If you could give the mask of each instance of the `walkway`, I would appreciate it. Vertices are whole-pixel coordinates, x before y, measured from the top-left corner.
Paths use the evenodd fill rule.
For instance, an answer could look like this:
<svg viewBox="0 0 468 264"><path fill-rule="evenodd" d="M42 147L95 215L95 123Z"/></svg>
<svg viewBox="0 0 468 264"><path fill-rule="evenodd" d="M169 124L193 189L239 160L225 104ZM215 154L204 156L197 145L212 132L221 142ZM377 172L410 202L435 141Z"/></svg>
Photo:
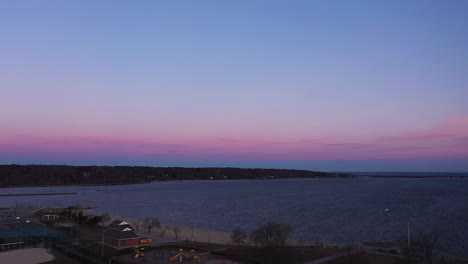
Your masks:
<svg viewBox="0 0 468 264"><path fill-rule="evenodd" d="M331 260L342 257L347 256L349 253L350 252L344 252L342 253L341 253L334 255L319 259L312 261L310 261L303 264L316 264L325 263ZM357 252L358 251L354 251L350 254L353 254Z"/></svg>

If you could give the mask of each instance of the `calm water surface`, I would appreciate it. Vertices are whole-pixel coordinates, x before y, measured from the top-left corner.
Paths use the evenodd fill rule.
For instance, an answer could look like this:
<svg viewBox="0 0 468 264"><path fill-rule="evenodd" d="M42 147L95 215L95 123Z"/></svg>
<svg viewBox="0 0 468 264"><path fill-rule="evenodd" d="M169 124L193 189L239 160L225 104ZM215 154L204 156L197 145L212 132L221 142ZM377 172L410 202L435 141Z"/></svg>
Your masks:
<svg viewBox="0 0 468 264"><path fill-rule="evenodd" d="M230 231L237 226L250 230L269 220L287 223L294 227L294 238L299 239L332 243L339 243L353 241L388 241L405 237L407 230L407 223L410 223L414 235L423 232L437 232L441 245L468 256L468 180L448 179L360 179L270 180L206 181L160 182L148 184L110 186L87 186L3 189L1 193L57 192L79 192L77 195L19 197L0 197L0 207L10 206L17 201L42 206L55 203L63 206L78 204L97 207L96 211L105 211L117 216L143 219L148 216L156 216L164 223L191 227L224 231ZM387 207L390 211L384 212Z"/></svg>

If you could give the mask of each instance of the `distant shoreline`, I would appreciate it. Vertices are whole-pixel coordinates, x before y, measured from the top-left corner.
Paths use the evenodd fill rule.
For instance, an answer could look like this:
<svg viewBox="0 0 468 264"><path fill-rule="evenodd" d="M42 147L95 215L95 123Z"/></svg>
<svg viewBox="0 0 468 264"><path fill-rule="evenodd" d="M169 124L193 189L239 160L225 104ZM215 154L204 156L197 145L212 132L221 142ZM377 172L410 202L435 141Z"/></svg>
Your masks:
<svg viewBox="0 0 468 264"><path fill-rule="evenodd" d="M464 176L445 176L441 175L433 176L424 176L406 175L353 175L356 176L352 178L408 178L427 179L468 179L468 175Z"/></svg>
<svg viewBox="0 0 468 264"><path fill-rule="evenodd" d="M76 192L61 192L53 193L55 192L51 192L47 193L27 193L9 194L0 194L0 197L15 196L36 196L53 195L72 195L79 194Z"/></svg>
<svg viewBox="0 0 468 264"><path fill-rule="evenodd" d="M183 181L194 180L266 180L289 179L333 179L356 178L371 178L382 179L386 178L405 179L468 179L468 173L461 172L457 175L447 172L447 175L430 173L421 172L422 176L411 173L397 172L385 174L378 172L326 172L306 170L288 169L239 168L227 167L159 167L129 166L78 166L56 165L13 165L0 165L0 188L48 187L65 186L97 186L116 185L139 184L155 182Z"/></svg>
<svg viewBox="0 0 468 264"><path fill-rule="evenodd" d="M235 168L231 167L193 167L155 167L133 166L77 166L55 165L13 165L0 165L0 187L50 186L96 185L127 184L145 183L163 181L200 180L233 180L240 179L244 180L263 179L330 178L340 178L353 177L352 175L344 173L330 173L317 171L286 169Z"/></svg>
<svg viewBox="0 0 468 264"><path fill-rule="evenodd" d="M145 184L147 183L145 183L111 183L107 184L77 184L57 185L34 185L16 186L0 187L0 189L6 189L25 188L44 188L65 187L79 187L81 186L86 187L97 186L95 187L101 186L105 186L124 185ZM5 196L9 196L7 195L2 195Z"/></svg>

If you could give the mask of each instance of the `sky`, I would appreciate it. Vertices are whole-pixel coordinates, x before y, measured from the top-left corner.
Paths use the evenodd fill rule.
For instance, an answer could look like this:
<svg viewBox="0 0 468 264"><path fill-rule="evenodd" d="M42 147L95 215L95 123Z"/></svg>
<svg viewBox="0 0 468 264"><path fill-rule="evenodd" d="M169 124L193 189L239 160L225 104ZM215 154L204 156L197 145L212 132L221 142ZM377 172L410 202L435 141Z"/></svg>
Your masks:
<svg viewBox="0 0 468 264"><path fill-rule="evenodd" d="M90 0L72 1L0 0L0 164L138 165L151 166L222 166L303 169L333 171L468 171L468 1L396 1L367 0L351 1L269 1L249 0L223 1L94 1Z"/></svg>

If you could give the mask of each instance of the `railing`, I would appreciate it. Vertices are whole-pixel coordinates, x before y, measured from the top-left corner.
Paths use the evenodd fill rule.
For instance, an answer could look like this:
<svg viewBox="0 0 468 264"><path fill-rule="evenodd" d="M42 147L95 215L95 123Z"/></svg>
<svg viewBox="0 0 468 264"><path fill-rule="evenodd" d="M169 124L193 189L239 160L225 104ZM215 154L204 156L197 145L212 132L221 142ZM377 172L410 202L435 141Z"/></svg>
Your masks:
<svg viewBox="0 0 468 264"><path fill-rule="evenodd" d="M12 243L8 243L0 244L0 250L2 251L6 250L10 250L19 248L23 248L25 244L24 242L14 242Z"/></svg>

